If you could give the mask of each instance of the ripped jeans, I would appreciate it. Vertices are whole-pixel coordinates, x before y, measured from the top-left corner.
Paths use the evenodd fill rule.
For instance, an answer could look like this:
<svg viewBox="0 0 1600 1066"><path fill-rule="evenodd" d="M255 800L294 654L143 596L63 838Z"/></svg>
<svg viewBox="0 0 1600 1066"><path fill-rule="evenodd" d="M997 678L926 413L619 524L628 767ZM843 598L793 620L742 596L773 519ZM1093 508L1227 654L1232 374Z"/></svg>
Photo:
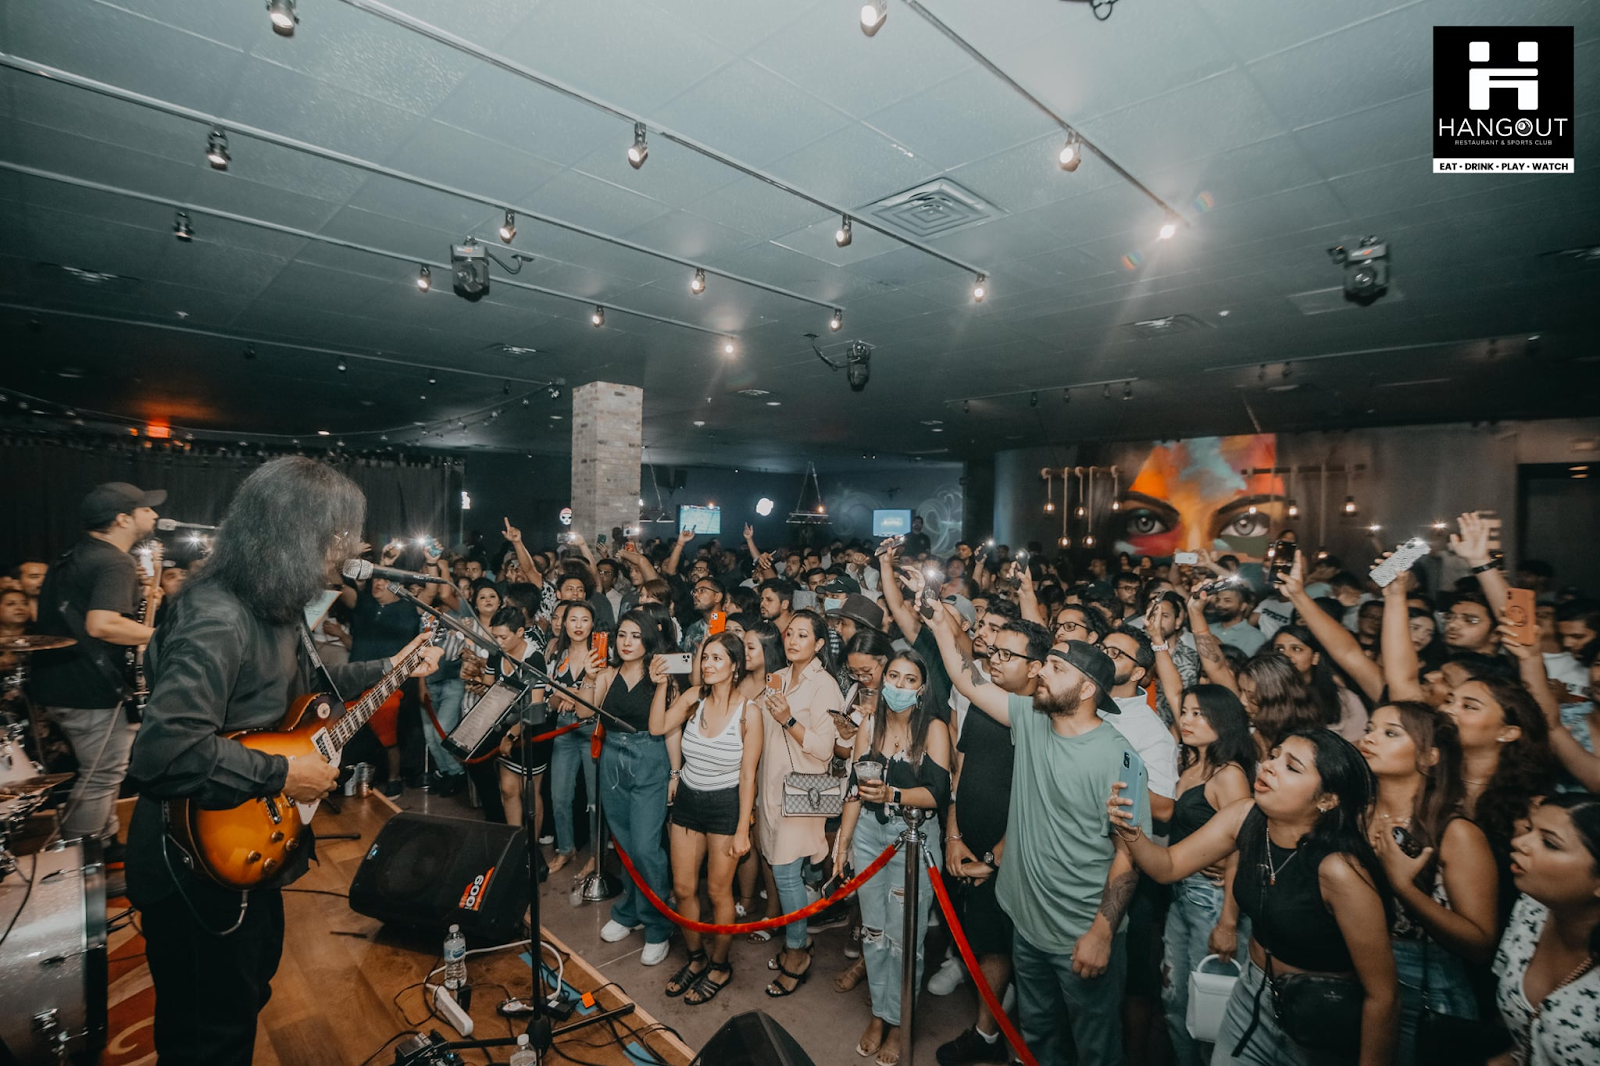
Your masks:
<svg viewBox="0 0 1600 1066"><path fill-rule="evenodd" d="M891 1025L900 1024L903 948L905 859L900 852L858 891L862 924L862 953L866 966L874 1016ZM906 827L897 815L886 824L880 824L873 810L863 807L853 837L853 857L856 870L864 870ZM925 866L918 880L916 923L917 930L915 987L921 989L924 961L923 941L934 899ZM925 848L935 863L942 864L942 851L937 821L924 822Z"/></svg>

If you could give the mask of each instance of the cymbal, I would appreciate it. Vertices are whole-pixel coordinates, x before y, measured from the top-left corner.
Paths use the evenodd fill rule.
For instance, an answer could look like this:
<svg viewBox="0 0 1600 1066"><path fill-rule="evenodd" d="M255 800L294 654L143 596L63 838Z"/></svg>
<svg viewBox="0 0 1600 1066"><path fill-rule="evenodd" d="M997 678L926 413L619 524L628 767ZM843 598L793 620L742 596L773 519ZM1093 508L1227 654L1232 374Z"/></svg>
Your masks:
<svg viewBox="0 0 1600 1066"><path fill-rule="evenodd" d="M9 799L41 793L70 780L74 775L70 773L56 773L33 776L22 780L0 783L0 800Z"/></svg>
<svg viewBox="0 0 1600 1066"><path fill-rule="evenodd" d="M25 654L68 647L77 643L76 639L60 636L30 634L0 641L0 652L8 652Z"/></svg>

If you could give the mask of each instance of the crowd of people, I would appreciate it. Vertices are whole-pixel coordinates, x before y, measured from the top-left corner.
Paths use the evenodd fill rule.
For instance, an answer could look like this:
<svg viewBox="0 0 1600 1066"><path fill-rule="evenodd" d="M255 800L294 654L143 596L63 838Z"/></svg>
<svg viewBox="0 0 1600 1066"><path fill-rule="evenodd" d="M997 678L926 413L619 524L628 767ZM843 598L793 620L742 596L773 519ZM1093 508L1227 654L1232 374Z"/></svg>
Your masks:
<svg viewBox="0 0 1600 1066"><path fill-rule="evenodd" d="M1039 1063L1513 1063L1536 1066L1600 1061L1600 718L1590 695L1600 683L1600 602L1553 590L1549 568L1529 561L1507 574L1476 514L1463 515L1447 547L1383 586L1324 552L1299 549L1288 567L1199 552L1195 561L1071 556L964 543L939 558L918 525L908 538L761 550L749 526L734 547L685 532L663 543L621 531L536 552L508 520L495 550L477 536L451 550L436 540L395 539L372 553L382 565L445 578L398 593L382 578L346 584L314 635L324 661L361 663L396 656L416 638L423 618L411 597L447 613L486 644L443 630L438 670L406 682L392 724L370 731L363 754L387 788L472 794L488 819L530 826L552 872L598 861L587 826L595 804L644 883L684 918L726 925L791 914L833 891L918 821L982 973ZM796 995L818 964L816 930L850 924L847 957L830 987L870 998L871 1019L855 1050L882 1066L900 1061L902 959L913 953L917 988L943 996L974 977L943 937L930 937L932 892L917 892L916 944L904 944L904 865L895 861L820 915L745 935L774 942L764 993ZM111 837L131 726L98 726L109 694L67 692L44 670L34 699L65 732L83 769L71 805L81 833ZM558 684L530 687L484 752L462 759L441 742L491 685L516 673L529 663ZM687 931L665 993L704 1005L734 981L729 935ZM600 935L619 943L642 931L644 965L667 962L679 929L628 881ZM3 631L67 631L38 600L50 566L26 559L0 592ZM1240 971L1219 1030L1198 1040L1189 1028L1189 974L1213 956ZM124 555L149 534L155 499L123 495L84 517L96 545ZM117 585L90 615L95 639L126 646L148 641L152 628L132 621L133 569L105 562ZM981 996L969 1028L936 1051L942 1066L1011 1059L997 1020ZM1510 586L1534 591L1538 617L1526 625L1506 616ZM184 567L146 579L152 596L180 595Z"/></svg>

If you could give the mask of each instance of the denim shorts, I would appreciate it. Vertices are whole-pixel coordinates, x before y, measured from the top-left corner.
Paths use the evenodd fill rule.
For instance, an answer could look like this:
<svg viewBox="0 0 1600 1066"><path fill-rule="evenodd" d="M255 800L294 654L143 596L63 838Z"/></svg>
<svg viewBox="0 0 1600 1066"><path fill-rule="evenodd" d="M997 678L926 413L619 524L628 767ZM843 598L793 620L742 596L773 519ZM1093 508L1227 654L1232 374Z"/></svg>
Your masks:
<svg viewBox="0 0 1600 1066"><path fill-rule="evenodd" d="M733 836L739 828L739 790L737 786L708 792L697 791L680 781L672 803L671 823L682 828L710 835Z"/></svg>

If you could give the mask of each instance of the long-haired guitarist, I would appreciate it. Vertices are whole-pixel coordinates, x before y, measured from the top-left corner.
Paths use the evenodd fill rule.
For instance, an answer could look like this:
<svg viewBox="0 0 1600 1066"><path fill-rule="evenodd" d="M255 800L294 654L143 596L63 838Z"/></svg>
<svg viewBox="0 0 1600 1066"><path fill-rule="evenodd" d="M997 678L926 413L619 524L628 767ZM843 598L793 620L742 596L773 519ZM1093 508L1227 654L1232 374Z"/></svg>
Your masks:
<svg viewBox="0 0 1600 1066"><path fill-rule="evenodd" d="M164 820L173 800L185 799L205 810L220 810L281 796L307 803L329 794L338 771L316 753L287 758L254 750L223 734L279 727L293 698L332 686L351 700L417 651L423 637L391 659L329 667L324 679L302 644L305 607L325 589L340 584L339 565L358 551L366 501L356 484L327 465L298 456L270 460L245 479L222 520L209 561L168 606L145 657L152 693L133 749L130 776L141 786L127 849L129 896L139 909L156 996L154 1039L161 1064L245 1064L252 1060L257 1015L270 996L270 982L279 964L284 930L281 887L304 871L311 850L309 838L271 886L243 892L224 889L191 870ZM430 674L438 661L438 648L422 649L413 676Z"/></svg>

